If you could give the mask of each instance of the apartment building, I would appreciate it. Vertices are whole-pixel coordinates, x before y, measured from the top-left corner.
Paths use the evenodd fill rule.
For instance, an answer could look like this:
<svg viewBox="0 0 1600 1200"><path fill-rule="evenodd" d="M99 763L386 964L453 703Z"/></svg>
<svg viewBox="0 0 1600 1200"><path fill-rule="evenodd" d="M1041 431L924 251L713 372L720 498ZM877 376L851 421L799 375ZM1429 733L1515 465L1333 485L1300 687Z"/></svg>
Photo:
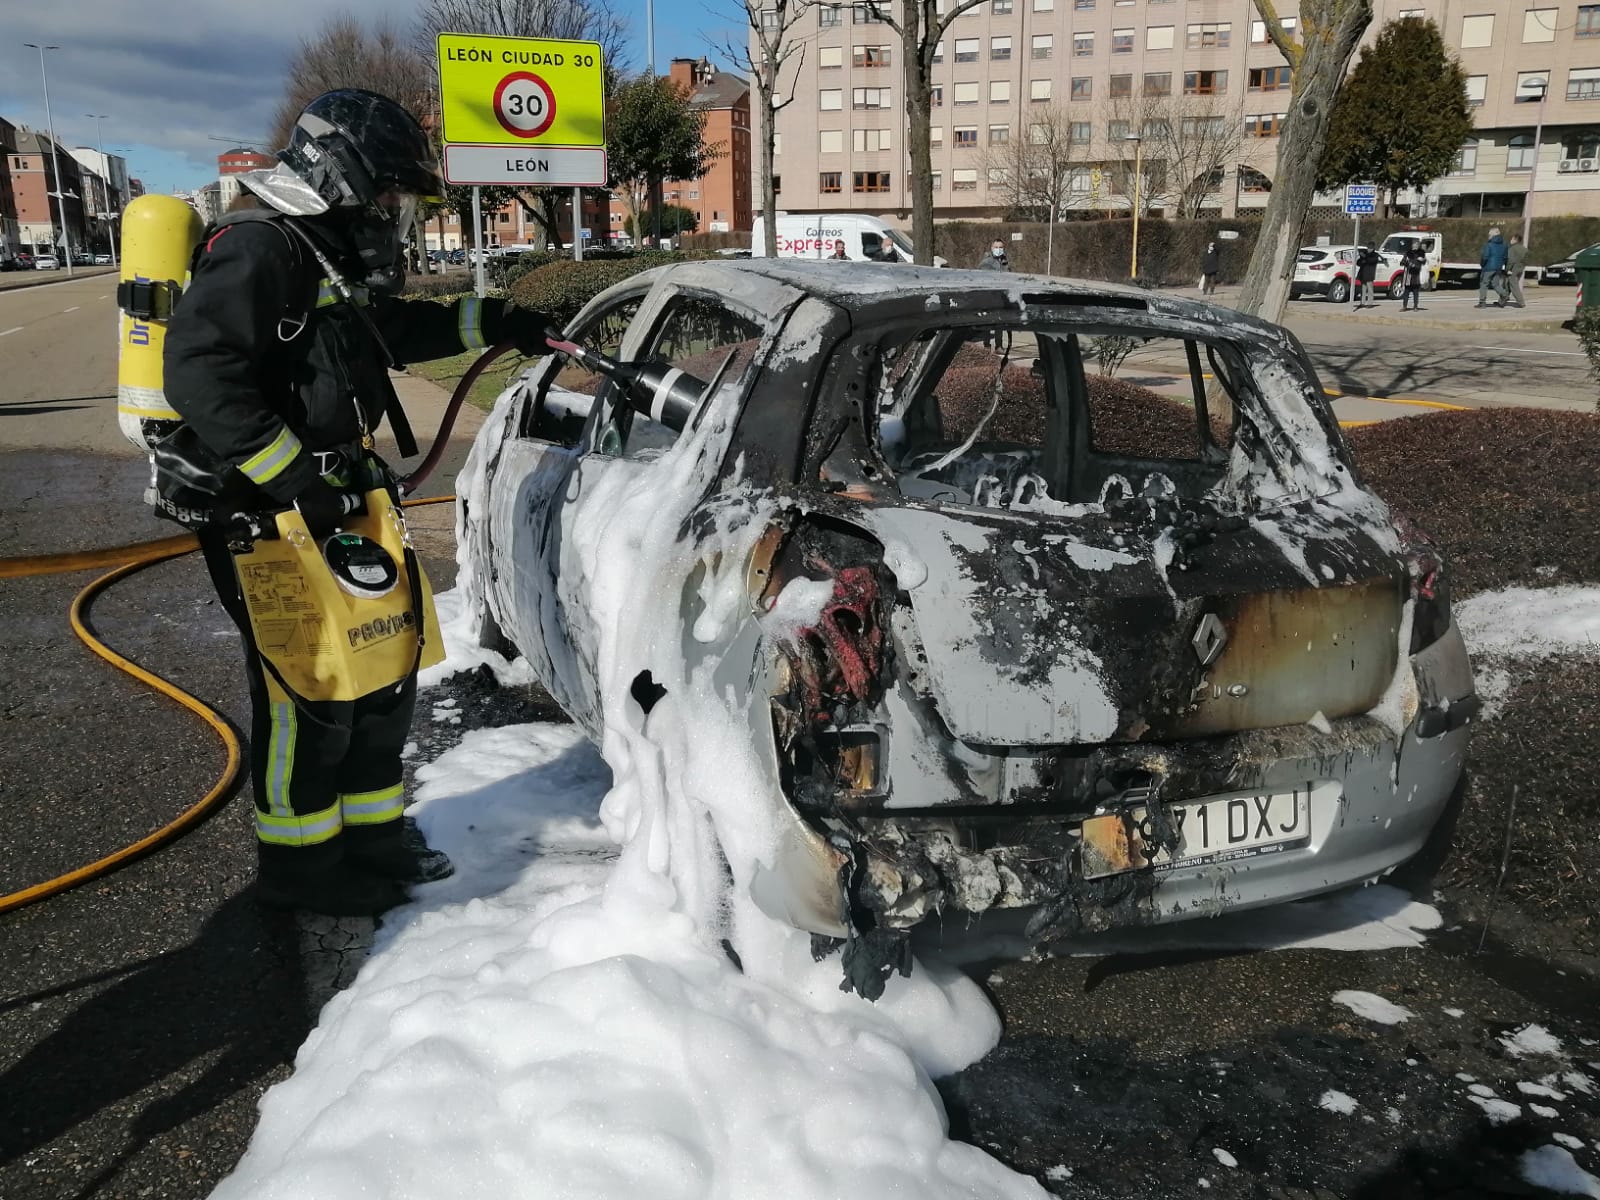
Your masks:
<svg viewBox="0 0 1600 1200"><path fill-rule="evenodd" d="M705 176L695 180L668 180L663 185L663 203L677 204L698 214L700 231L723 232L752 228L752 127L749 83L736 74L717 70L707 59L679 58L670 62L670 79L688 92L690 107L705 115L704 142L721 150Z"/></svg>
<svg viewBox="0 0 1600 1200"><path fill-rule="evenodd" d="M15 133L14 146L8 154L8 166L15 197L21 249L31 251L63 245L63 239L73 247L82 247L85 241L84 174L78 161L63 147L56 154L48 135L22 126Z"/></svg>
<svg viewBox="0 0 1600 1200"><path fill-rule="evenodd" d="M21 235L16 196L12 175L12 168L17 159L16 143L17 129L12 123L0 117L0 257L12 254L22 248Z"/></svg>
<svg viewBox="0 0 1600 1200"><path fill-rule="evenodd" d="M1045 113L1070 131L1073 154L1065 207L1111 211L1128 208L1129 112L1142 103L1169 103L1182 121L1236 123L1242 134L1228 164L1205 187L1205 208L1227 217L1266 207L1289 90L1288 72L1249 0L989 0L954 20L937 50L931 139L935 212L941 219L1003 217L1014 196L997 164L1013 139L1040 139ZM1377 0L1368 43L1389 20L1417 15L1436 21L1462 61L1477 125L1450 174L1419 194L1400 197L1414 215L1521 215L1531 179L1536 181L1538 214L1600 215L1600 3L1557 0ZM779 207L792 212L859 210L906 221L912 206L899 39L868 3L840 3L812 8L795 32L809 42L791 104L777 116ZM1160 163L1144 171L1160 212L1185 180L1162 178ZM1287 25L1294 22L1292 2L1278 5Z"/></svg>

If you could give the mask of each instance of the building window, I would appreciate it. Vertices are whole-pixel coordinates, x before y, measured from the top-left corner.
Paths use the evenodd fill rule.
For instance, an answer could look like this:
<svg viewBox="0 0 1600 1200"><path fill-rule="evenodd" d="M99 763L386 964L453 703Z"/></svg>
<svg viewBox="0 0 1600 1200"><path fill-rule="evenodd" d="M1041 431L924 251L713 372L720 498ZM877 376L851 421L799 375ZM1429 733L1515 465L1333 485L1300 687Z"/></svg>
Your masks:
<svg viewBox="0 0 1600 1200"><path fill-rule="evenodd" d="M1478 140L1474 138L1468 138L1456 154L1449 173L1453 176L1471 176L1475 174L1478 145Z"/></svg>
<svg viewBox="0 0 1600 1200"><path fill-rule="evenodd" d="M942 171L933 171L931 174L931 190L939 192L942 188ZM908 178L908 191L910 191L909 180Z"/></svg>
<svg viewBox="0 0 1600 1200"><path fill-rule="evenodd" d="M1262 138L1274 138L1280 136L1286 114L1260 114L1250 115L1245 118L1245 133L1247 137Z"/></svg>
<svg viewBox="0 0 1600 1200"><path fill-rule="evenodd" d="M1525 11L1524 27L1522 39L1524 43L1546 43L1554 41L1558 22L1556 8L1532 8Z"/></svg>
<svg viewBox="0 0 1600 1200"><path fill-rule="evenodd" d="M836 194L842 192L841 179L841 172L823 172L819 174L819 191L824 194Z"/></svg>
<svg viewBox="0 0 1600 1200"><path fill-rule="evenodd" d="M1010 172L1008 168L1000 167L990 167L987 172L987 187L992 190L1003 189L1010 185Z"/></svg>
<svg viewBox="0 0 1600 1200"><path fill-rule="evenodd" d="M1008 36L999 36L991 38L990 46L990 57L992 61L1010 61L1012 54L1012 38Z"/></svg>
<svg viewBox="0 0 1600 1200"><path fill-rule="evenodd" d="M1257 20L1251 23L1250 44L1253 46L1266 46L1272 44L1265 22ZM1297 17L1285 17L1280 19L1280 24L1286 34L1292 37L1297 31ZM1422 10L1412 10L1419 15ZM1400 17L1404 18L1407 14L1403 12Z"/></svg>
<svg viewBox="0 0 1600 1200"><path fill-rule="evenodd" d="M1218 71L1193 71L1184 73L1184 95L1218 95L1226 93L1228 73L1225 69Z"/></svg>
<svg viewBox="0 0 1600 1200"><path fill-rule="evenodd" d="M1036 34L1031 37L1031 58L1035 60L1051 59L1053 52L1053 34Z"/></svg>
<svg viewBox="0 0 1600 1200"><path fill-rule="evenodd" d="M1537 151L1532 134L1519 134L1510 138L1508 145L1507 172L1527 172L1532 170L1537 157Z"/></svg>
<svg viewBox="0 0 1600 1200"><path fill-rule="evenodd" d="M1600 99L1600 67L1569 70L1565 96L1569 100L1591 100Z"/></svg>
<svg viewBox="0 0 1600 1200"><path fill-rule="evenodd" d="M929 133L930 146L937 147L942 147L944 143L944 131L942 126L931 126Z"/></svg>
<svg viewBox="0 0 1600 1200"><path fill-rule="evenodd" d="M930 99L930 106L935 108L943 106L944 100L944 89L942 85L938 85L931 88Z"/></svg>
<svg viewBox="0 0 1600 1200"><path fill-rule="evenodd" d="M891 48L887 46L854 46L853 50L852 65L856 67L886 67L891 65Z"/></svg>
<svg viewBox="0 0 1600 1200"><path fill-rule="evenodd" d="M1095 0L1074 0L1074 9L1080 11L1088 11L1093 10L1096 6Z"/></svg>
<svg viewBox="0 0 1600 1200"><path fill-rule="evenodd" d="M1229 47L1231 32L1231 23L1200 23L1188 25L1186 33L1186 48L1191 50L1202 49L1220 49Z"/></svg>
<svg viewBox="0 0 1600 1200"><path fill-rule="evenodd" d="M1133 93L1132 82L1134 77L1130 74L1117 74L1109 77L1109 98L1114 99L1123 99L1130 98Z"/></svg>
<svg viewBox="0 0 1600 1200"><path fill-rule="evenodd" d="M1092 140L1092 126L1090 122L1075 121L1069 124L1069 139L1073 144L1086 145Z"/></svg>
<svg viewBox="0 0 1600 1200"><path fill-rule="evenodd" d="M1278 67L1254 68L1249 69L1247 82L1248 90L1254 92L1272 92L1289 89L1291 85L1290 69L1287 65Z"/></svg>
<svg viewBox="0 0 1600 1200"><path fill-rule="evenodd" d="M852 178L852 193L886 193L890 191L891 173L886 171L870 171L868 172L854 172Z"/></svg>
<svg viewBox="0 0 1600 1200"><path fill-rule="evenodd" d="M959 127L954 127L954 146L958 149L974 147L978 144L978 131L976 126Z"/></svg>
<svg viewBox="0 0 1600 1200"><path fill-rule="evenodd" d="M1054 0L1033 0L1032 7L1034 12L1049 12L1054 10Z"/></svg>
<svg viewBox="0 0 1600 1200"><path fill-rule="evenodd" d="M1143 94L1148 97L1163 97L1171 95L1172 77L1170 72L1146 73L1143 78Z"/></svg>
<svg viewBox="0 0 1600 1200"><path fill-rule="evenodd" d="M990 85L989 103L997 105L1009 104L1011 97L1011 84L1009 80L993 80Z"/></svg>
<svg viewBox="0 0 1600 1200"><path fill-rule="evenodd" d="M1580 38L1600 36L1600 5L1579 5L1577 13L1574 36Z"/></svg>
<svg viewBox="0 0 1600 1200"><path fill-rule="evenodd" d="M1484 14L1467 16L1463 18L1461 39L1459 44L1461 48L1485 48L1492 45L1494 21L1494 14Z"/></svg>
<svg viewBox="0 0 1600 1200"><path fill-rule="evenodd" d="M981 42L979 38L962 38L955 41L955 57L954 61L958 64L977 62L979 58Z"/></svg>
<svg viewBox="0 0 1600 1200"><path fill-rule="evenodd" d="M772 181L774 194L781 194L781 176L776 174L772 176Z"/></svg>
<svg viewBox="0 0 1600 1200"><path fill-rule="evenodd" d="M1134 46L1134 30L1130 28L1112 29L1112 35L1111 54L1129 54L1133 52Z"/></svg>
<svg viewBox="0 0 1600 1200"><path fill-rule="evenodd" d="M997 16L1002 15L1010 15L1013 11L1013 0L992 0L992 13Z"/></svg>
<svg viewBox="0 0 1600 1200"><path fill-rule="evenodd" d="M764 9L760 9L759 16L760 28L765 31L774 31L778 29L778 15L775 9Z"/></svg>
<svg viewBox="0 0 1600 1200"><path fill-rule="evenodd" d="M945 48L945 42L941 39L936 44L932 60L933 64L940 64L944 62Z"/></svg>
<svg viewBox="0 0 1600 1200"><path fill-rule="evenodd" d="M773 152L775 156L781 154L782 144L782 134L779 132L774 132L772 136Z"/></svg>
<svg viewBox="0 0 1600 1200"><path fill-rule="evenodd" d="M974 167L966 169L955 169L952 173L952 191L977 191L977 171Z"/></svg>
<svg viewBox="0 0 1600 1200"><path fill-rule="evenodd" d="M1083 57L1092 56L1094 51L1094 34L1090 32L1073 33L1073 54L1077 57Z"/></svg>
<svg viewBox="0 0 1600 1200"><path fill-rule="evenodd" d="M1034 123L1029 125L1028 132L1028 144L1041 145L1047 144L1050 139L1050 130L1048 125L1044 123Z"/></svg>
<svg viewBox="0 0 1600 1200"><path fill-rule="evenodd" d="M1238 184L1240 192L1256 194L1270 193L1272 186L1271 180L1260 171L1247 165L1241 165L1238 170Z"/></svg>
<svg viewBox="0 0 1600 1200"><path fill-rule="evenodd" d="M842 89L821 89L818 93L818 106L820 111L838 111L842 109L842 102L843 94Z"/></svg>
<svg viewBox="0 0 1600 1200"><path fill-rule="evenodd" d="M953 106L976 105L979 100L979 84L975 82L956 82L953 86Z"/></svg>
<svg viewBox="0 0 1600 1200"><path fill-rule="evenodd" d="M852 5L852 24L882 23L882 17L876 5L872 3L857 3Z"/></svg>
<svg viewBox="0 0 1600 1200"><path fill-rule="evenodd" d="M1467 76L1465 83L1465 91L1468 104L1472 106L1485 104L1487 79L1486 75Z"/></svg>
<svg viewBox="0 0 1600 1200"><path fill-rule="evenodd" d="M892 150L892 131L887 129L852 130L852 147L856 153L863 153Z"/></svg>
<svg viewBox="0 0 1600 1200"><path fill-rule="evenodd" d="M838 27L841 23L841 5L835 5L825 4L819 7L819 26L823 28Z"/></svg>
<svg viewBox="0 0 1600 1200"><path fill-rule="evenodd" d="M1174 45L1174 26L1152 26L1147 28L1146 47L1147 51L1171 50Z"/></svg>
<svg viewBox="0 0 1600 1200"><path fill-rule="evenodd" d="M819 134L819 153L843 153L843 130L821 130Z"/></svg>
<svg viewBox="0 0 1600 1200"><path fill-rule="evenodd" d="M818 68L825 70L843 68L843 47L818 47Z"/></svg>
<svg viewBox="0 0 1600 1200"><path fill-rule="evenodd" d="M1046 102L1052 99L1053 79L1036 79L1030 81L1030 102Z"/></svg>
<svg viewBox="0 0 1600 1200"><path fill-rule="evenodd" d="M1525 71L1517 73L1513 99L1513 103L1538 103L1551 82L1551 73L1547 71Z"/></svg>
<svg viewBox="0 0 1600 1200"><path fill-rule="evenodd" d="M1092 98L1092 77L1072 77L1070 86L1071 93L1071 99L1076 101L1083 100L1088 100Z"/></svg>
<svg viewBox="0 0 1600 1200"><path fill-rule="evenodd" d="M988 128L988 141L992 145L1009 143L1010 138L1010 126L1006 124L995 125L991 124Z"/></svg>
<svg viewBox="0 0 1600 1200"><path fill-rule="evenodd" d="M1580 168L1586 170L1592 169L1595 164L1595 160L1600 159L1600 130L1589 129L1563 135L1561 157L1568 160L1575 159L1580 160ZM1583 166L1581 160L1589 160L1588 166Z"/></svg>
<svg viewBox="0 0 1600 1200"><path fill-rule="evenodd" d="M886 109L891 107L891 88L853 88L852 93L852 108L857 110L864 109Z"/></svg>
<svg viewBox="0 0 1600 1200"><path fill-rule="evenodd" d="M1124 119L1108 121L1108 142L1117 143L1127 140L1131 132L1131 123Z"/></svg>

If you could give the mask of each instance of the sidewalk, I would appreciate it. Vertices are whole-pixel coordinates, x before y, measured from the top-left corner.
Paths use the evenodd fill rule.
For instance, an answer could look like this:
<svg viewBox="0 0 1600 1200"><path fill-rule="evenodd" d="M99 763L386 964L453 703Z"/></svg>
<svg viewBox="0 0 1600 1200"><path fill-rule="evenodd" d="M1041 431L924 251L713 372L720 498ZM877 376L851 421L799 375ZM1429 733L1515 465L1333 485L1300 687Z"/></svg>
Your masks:
<svg viewBox="0 0 1600 1200"><path fill-rule="evenodd" d="M66 270L61 268L52 270L25 269L0 273L0 291L11 290L69 281ZM76 280L102 275L116 275L118 269L110 266L74 267L71 279Z"/></svg>
<svg viewBox="0 0 1600 1200"><path fill-rule="evenodd" d="M1322 297L1307 297L1290 301L1283 315L1284 324L1299 318L1354 324L1381 324L1386 326L1425 328L1455 332L1484 331L1560 333L1562 324L1572 318L1576 300L1576 289L1563 287L1524 285L1527 308L1477 307L1477 289L1446 288L1423 294L1419 312L1402 312L1398 300L1375 298L1374 307L1358 310L1350 303L1334 304ZM1224 286L1210 300L1230 307L1239 293L1238 286ZM1202 298L1197 288L1170 289L1185 298Z"/></svg>

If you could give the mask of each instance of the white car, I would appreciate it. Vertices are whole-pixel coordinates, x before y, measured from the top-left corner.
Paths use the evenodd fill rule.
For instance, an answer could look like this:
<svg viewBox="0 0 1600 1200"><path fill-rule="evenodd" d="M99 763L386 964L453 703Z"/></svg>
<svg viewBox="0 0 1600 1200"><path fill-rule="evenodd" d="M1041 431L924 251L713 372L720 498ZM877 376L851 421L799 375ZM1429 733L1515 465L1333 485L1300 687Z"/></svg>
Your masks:
<svg viewBox="0 0 1600 1200"><path fill-rule="evenodd" d="M38 270L54 269L58 269L60 264L57 258L51 254L44 254L34 256L34 268Z"/></svg>
<svg viewBox="0 0 1600 1200"><path fill-rule="evenodd" d="M1356 263L1360 246L1305 246L1299 251L1291 291L1291 299L1313 294L1324 296L1333 303L1342 303L1351 299L1356 277ZM1396 256L1382 255L1382 261L1374 281L1374 292L1398 299L1404 291L1404 269Z"/></svg>

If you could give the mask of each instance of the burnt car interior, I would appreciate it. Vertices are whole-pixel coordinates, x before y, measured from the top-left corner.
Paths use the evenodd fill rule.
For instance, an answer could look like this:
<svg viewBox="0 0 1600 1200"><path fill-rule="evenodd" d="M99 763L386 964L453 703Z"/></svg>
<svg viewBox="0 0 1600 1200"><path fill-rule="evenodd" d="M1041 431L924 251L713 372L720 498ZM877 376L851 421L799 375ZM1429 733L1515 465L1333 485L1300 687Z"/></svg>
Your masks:
<svg viewBox="0 0 1600 1200"><path fill-rule="evenodd" d="M1239 409L1256 410L1246 367L1234 345L1108 327L1034 328L1035 351L997 330L956 326L922 331L908 340L884 348L879 386L879 447L903 496L987 508L1037 508L1043 502L1078 504L1125 498L1201 497L1214 494L1225 478L1236 432L1252 427L1234 419Z"/></svg>

